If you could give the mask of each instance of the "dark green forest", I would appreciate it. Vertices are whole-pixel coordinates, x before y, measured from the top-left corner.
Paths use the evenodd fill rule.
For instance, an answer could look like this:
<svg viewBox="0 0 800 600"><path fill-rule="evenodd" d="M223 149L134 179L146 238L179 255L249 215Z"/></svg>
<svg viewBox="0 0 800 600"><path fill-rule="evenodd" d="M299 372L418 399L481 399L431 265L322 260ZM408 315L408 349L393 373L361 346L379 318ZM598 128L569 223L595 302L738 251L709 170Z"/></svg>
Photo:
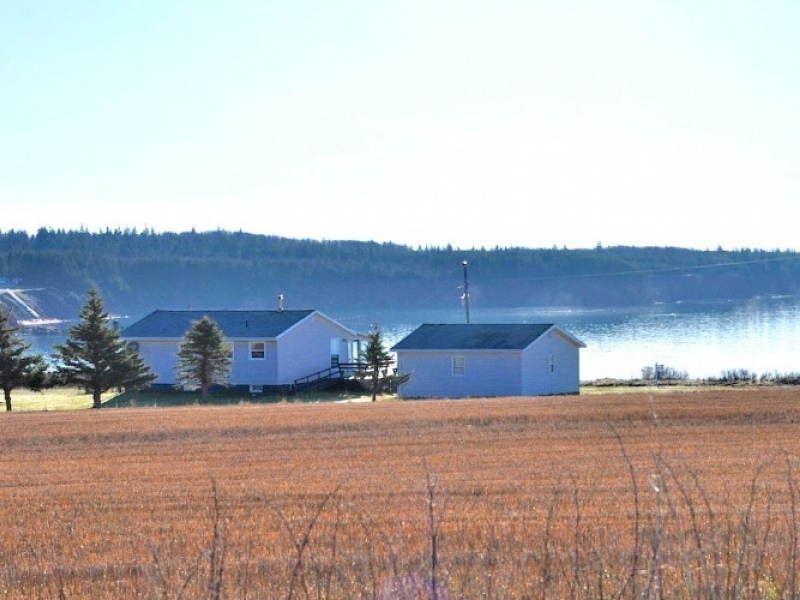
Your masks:
<svg viewBox="0 0 800 600"><path fill-rule="evenodd" d="M284 294L286 308L317 308L324 311L346 308L444 308L458 304L462 289L464 260L468 262L471 303L478 306L571 306L590 307L648 305L659 302L700 302L798 293L800 284L800 254L793 251L742 249L705 251L667 247L599 247L590 249L497 247L464 250L447 247L414 248L388 243L295 239L228 231L159 233L148 230L67 231L42 228L34 234L10 230L0 234L0 288L40 289L48 300L47 317L72 317L90 288L98 288L111 311L138 317L155 309L274 308L278 294Z"/></svg>

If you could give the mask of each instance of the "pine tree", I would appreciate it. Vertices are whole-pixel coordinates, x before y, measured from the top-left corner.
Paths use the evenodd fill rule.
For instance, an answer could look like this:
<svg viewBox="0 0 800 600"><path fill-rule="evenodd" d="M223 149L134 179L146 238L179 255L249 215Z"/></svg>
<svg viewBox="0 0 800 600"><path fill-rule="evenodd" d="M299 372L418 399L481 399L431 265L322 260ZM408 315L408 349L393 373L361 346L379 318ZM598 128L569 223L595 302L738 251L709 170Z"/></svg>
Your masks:
<svg viewBox="0 0 800 600"><path fill-rule="evenodd" d="M80 321L68 331L67 338L64 344L55 346L56 355L60 362L57 368L59 374L66 383L79 385L93 395L93 408L102 408L101 395L113 388L139 388L152 382L157 378L144 363L139 352L126 346L118 330L109 320L109 314L105 311L102 300L97 291L93 289L88 292L88 298L80 313Z"/></svg>
<svg viewBox="0 0 800 600"><path fill-rule="evenodd" d="M179 361L175 368L176 378L181 384L198 386L201 390L202 399L206 401L211 385L224 385L228 383L232 362L226 345L224 336L217 323L207 316L203 316L200 320L192 321L191 327L185 334L178 353Z"/></svg>
<svg viewBox="0 0 800 600"><path fill-rule="evenodd" d="M386 378L386 371L393 362L392 355L386 350L383 338L383 334L380 327L376 326L367 334L367 345L365 349L362 353L361 360L367 365L367 373L371 377L372 401L376 401L377 394L381 380L381 372Z"/></svg>
<svg viewBox="0 0 800 600"><path fill-rule="evenodd" d="M35 391L40 389L44 386L46 368L43 358L39 355L27 354L30 347L18 334L19 328L11 322L11 312L0 305L0 387L3 391L7 412L12 410L11 394L12 390L18 387L26 387Z"/></svg>

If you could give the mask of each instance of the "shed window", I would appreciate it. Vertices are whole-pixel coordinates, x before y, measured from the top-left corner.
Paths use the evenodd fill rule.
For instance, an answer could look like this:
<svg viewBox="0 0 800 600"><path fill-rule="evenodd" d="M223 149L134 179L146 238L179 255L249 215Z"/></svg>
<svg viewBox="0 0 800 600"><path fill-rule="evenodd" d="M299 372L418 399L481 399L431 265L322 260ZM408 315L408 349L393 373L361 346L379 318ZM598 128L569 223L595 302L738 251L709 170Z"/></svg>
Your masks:
<svg viewBox="0 0 800 600"><path fill-rule="evenodd" d="M266 355L265 350L265 342L250 342L250 355L251 359L256 360L264 360Z"/></svg>
<svg viewBox="0 0 800 600"><path fill-rule="evenodd" d="M549 354L547 358L547 373L552 375L555 371L555 355L551 354Z"/></svg>
<svg viewBox="0 0 800 600"><path fill-rule="evenodd" d="M262 394L264 390L262 385L258 385L252 384L248 387L250 387L250 393L255 394Z"/></svg>
<svg viewBox="0 0 800 600"><path fill-rule="evenodd" d="M460 376L465 374L465 357L461 356L452 356L452 374L455 376Z"/></svg>

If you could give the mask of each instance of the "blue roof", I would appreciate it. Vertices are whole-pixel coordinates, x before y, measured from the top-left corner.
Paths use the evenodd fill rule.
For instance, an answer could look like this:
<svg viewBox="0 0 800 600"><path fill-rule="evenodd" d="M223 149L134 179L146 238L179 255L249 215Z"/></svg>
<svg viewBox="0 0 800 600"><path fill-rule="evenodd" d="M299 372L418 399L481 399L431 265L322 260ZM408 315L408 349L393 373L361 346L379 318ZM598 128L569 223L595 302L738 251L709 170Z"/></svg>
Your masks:
<svg viewBox="0 0 800 600"><path fill-rule="evenodd" d="M395 351L400 350L523 350L552 328L554 324L423 324L391 348ZM562 332L580 347L584 347L583 343L565 332Z"/></svg>
<svg viewBox="0 0 800 600"><path fill-rule="evenodd" d="M315 310L286 310L282 311L252 310L213 310L209 311L195 310L174 311L164 310L156 310L123 330L120 335L125 338L146 338L181 339L191 327L192 321L200 320L204 315L215 321L227 338L275 338L310 315Z"/></svg>

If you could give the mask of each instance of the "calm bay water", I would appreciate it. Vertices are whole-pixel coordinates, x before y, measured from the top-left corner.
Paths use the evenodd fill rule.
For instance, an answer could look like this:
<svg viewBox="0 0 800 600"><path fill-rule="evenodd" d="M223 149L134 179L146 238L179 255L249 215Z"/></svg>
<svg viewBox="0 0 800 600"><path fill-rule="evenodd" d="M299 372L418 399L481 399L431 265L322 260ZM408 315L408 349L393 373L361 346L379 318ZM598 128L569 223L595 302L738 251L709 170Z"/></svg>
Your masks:
<svg viewBox="0 0 800 600"><path fill-rule="evenodd" d="M590 310L578 308L541 309L525 307L482 310L473 306L470 317L472 323L557 323L588 345L581 352L581 380L591 380L605 377L622 378L639 377L644 366L660 363L688 373L692 377L717 376L729 369L747 369L758 374L800 372L800 299L782 297L692 305L681 303L640 308ZM330 315L350 327L366 331L372 323L379 323L391 345L422 323L464 323L465 315L461 306L450 310L439 311L413 310L368 314L362 313Z"/></svg>
<svg viewBox="0 0 800 600"><path fill-rule="evenodd" d="M526 307L487 309L471 308L472 323L536 323L551 322L563 327L588 345L581 352L581 380L591 380L605 377L622 378L639 377L644 366L660 363L688 373L692 377L719 376L723 370L745 369L758 374L800 372L800 298L780 297L692 305L684 304L659 305L646 308L589 310L578 308L541 309ZM366 332L374 324L380 325L390 346L423 323L464 323L464 308L456 306L448 310L322 311L350 328ZM34 351L50 355L54 344L63 341L62 334L27 335ZM121 320L120 325L124 328L128 323Z"/></svg>

